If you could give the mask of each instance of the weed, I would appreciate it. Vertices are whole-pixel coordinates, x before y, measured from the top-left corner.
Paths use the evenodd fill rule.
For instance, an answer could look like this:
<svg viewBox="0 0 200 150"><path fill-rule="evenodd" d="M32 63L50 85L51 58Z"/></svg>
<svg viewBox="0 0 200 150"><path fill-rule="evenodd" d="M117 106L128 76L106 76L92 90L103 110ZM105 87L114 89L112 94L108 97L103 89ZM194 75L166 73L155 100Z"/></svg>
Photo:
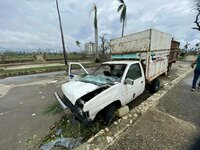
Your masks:
<svg viewBox="0 0 200 150"><path fill-rule="evenodd" d="M54 115L55 115L60 113L64 111L63 110L58 102L56 102L52 104L47 107L43 113L43 114L47 115L51 115L49 116Z"/></svg>

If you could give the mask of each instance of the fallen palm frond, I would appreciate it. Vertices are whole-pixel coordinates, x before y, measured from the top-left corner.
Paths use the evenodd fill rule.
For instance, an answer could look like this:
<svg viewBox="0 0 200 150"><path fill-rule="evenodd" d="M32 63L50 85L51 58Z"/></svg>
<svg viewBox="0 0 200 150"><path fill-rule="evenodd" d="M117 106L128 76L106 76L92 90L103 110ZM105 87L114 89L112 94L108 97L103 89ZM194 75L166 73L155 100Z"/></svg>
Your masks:
<svg viewBox="0 0 200 150"><path fill-rule="evenodd" d="M58 102L56 102L50 105L45 109L44 114L52 116L53 115L59 114L59 113L63 112L63 110Z"/></svg>

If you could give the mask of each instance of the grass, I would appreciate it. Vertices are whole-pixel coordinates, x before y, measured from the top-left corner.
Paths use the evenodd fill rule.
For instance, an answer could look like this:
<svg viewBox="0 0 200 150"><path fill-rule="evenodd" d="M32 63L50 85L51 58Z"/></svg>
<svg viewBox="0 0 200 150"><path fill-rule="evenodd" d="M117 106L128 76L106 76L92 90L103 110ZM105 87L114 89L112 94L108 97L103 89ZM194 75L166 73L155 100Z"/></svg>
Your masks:
<svg viewBox="0 0 200 150"><path fill-rule="evenodd" d="M63 65L57 65L53 66L46 66L40 67L28 68L14 69L10 70L6 70L0 69L0 78L6 78L4 77L14 76L27 75L41 73L49 72L58 71L64 71L68 70L68 67ZM100 65L96 63L91 63L89 64L84 64L84 67L94 67Z"/></svg>
<svg viewBox="0 0 200 150"><path fill-rule="evenodd" d="M0 63L4 63L8 64L11 63L33 62L34 62L35 58L35 55L43 55L46 61L50 61L63 60L64 62L63 55L62 53L40 53L24 54L18 54L14 52L12 53L6 53L2 55L3 57L1 58L1 54L0 57ZM93 56L88 55L84 55L84 58L82 54L76 53L78 54L68 54L68 60L75 60L73 61L82 60L92 60L93 58ZM2 58L5 58L4 59L4 61L2 62Z"/></svg>
<svg viewBox="0 0 200 150"><path fill-rule="evenodd" d="M186 56L179 56L178 59L178 61L182 61L185 60Z"/></svg>
<svg viewBox="0 0 200 150"><path fill-rule="evenodd" d="M45 115L50 115L50 116L58 114L64 111L63 110L62 108L61 108L59 103L57 102L56 102L52 104L47 107L43 113Z"/></svg>
<svg viewBox="0 0 200 150"><path fill-rule="evenodd" d="M0 78L12 76L26 75L39 73L48 72L57 71L66 70L67 68L66 66L62 66L58 65L59 66L46 66L42 67L28 68L19 69L5 70L2 71L1 69L0 74Z"/></svg>

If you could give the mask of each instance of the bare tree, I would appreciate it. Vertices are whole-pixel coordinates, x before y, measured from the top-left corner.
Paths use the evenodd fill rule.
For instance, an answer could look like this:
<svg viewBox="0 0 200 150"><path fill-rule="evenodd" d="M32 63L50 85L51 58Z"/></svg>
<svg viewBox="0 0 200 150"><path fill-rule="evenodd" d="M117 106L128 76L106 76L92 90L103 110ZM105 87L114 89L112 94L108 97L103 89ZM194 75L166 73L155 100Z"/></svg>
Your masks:
<svg viewBox="0 0 200 150"><path fill-rule="evenodd" d="M198 3L197 3L195 8L193 9L197 10L198 13L197 14L194 22L196 25L196 27L191 28L199 31L200 31L200 2Z"/></svg>
<svg viewBox="0 0 200 150"><path fill-rule="evenodd" d="M58 2L58 0L56 0L56 3L58 15L60 28L61 36L63 51L64 58L65 64L66 66L67 64L67 54L65 49L65 45L63 32L61 19L60 14Z"/></svg>
<svg viewBox="0 0 200 150"><path fill-rule="evenodd" d="M108 41L105 36L107 35L105 33L104 35L99 37L101 41L100 50L101 53L104 54L105 54L105 53L109 48L110 50L110 45Z"/></svg>

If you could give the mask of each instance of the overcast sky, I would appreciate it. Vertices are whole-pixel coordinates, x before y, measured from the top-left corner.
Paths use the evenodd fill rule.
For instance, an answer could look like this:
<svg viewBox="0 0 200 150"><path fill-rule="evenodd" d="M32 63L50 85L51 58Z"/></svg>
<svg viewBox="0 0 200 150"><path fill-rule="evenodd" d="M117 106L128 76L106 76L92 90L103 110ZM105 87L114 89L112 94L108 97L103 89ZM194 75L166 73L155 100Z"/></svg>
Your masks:
<svg viewBox="0 0 200 150"><path fill-rule="evenodd" d="M44 49L49 48L56 49L60 49L61 45L60 33L56 8L55 0L0 0L0 50L5 48L8 49ZM125 0L127 7L127 22L124 35L152 28L169 33L177 39L184 45L187 41L191 44L190 47L194 45L198 42L200 42L200 32L191 28L195 26L194 21L197 12L192 10L195 3L191 0ZM62 21L66 45L71 51L78 49L75 43L76 39L80 41L83 46L85 42L94 41L93 16L92 13L89 17L89 13L92 8L92 3L96 3L98 11L98 15L99 35L107 34L108 39L118 37L121 35L121 26L119 19L120 14L116 12L119 5L119 1L115 0L59 0Z"/></svg>

